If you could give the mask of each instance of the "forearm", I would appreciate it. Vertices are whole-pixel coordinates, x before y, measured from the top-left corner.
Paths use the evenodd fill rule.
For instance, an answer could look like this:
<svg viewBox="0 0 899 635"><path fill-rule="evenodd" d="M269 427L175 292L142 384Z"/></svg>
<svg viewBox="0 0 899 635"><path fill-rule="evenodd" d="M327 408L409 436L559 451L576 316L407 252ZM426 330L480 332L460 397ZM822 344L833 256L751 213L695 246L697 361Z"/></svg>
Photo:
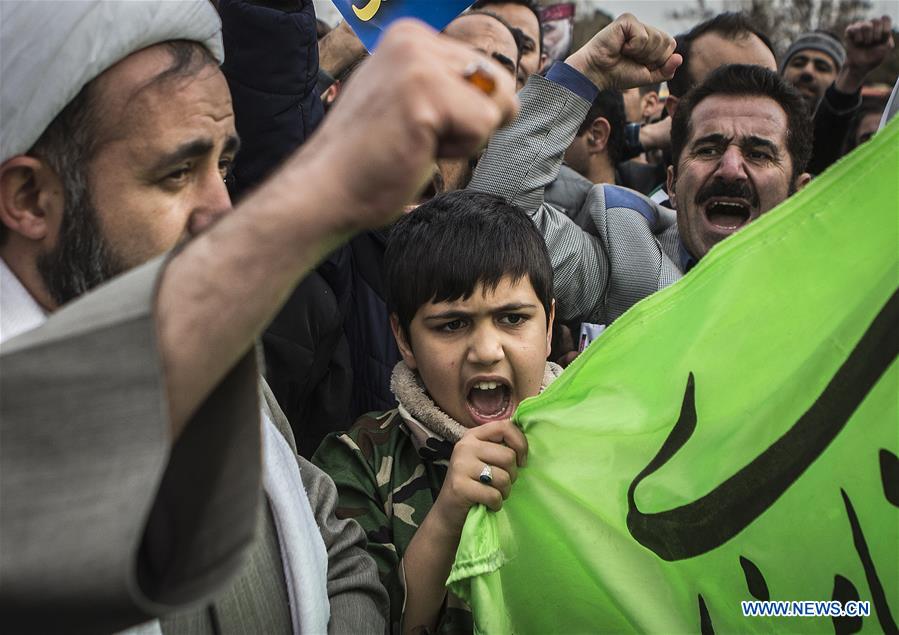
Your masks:
<svg viewBox="0 0 899 635"><path fill-rule="evenodd" d="M175 438L193 411L241 355L245 354L303 275L354 231L386 225L421 190L436 156L460 156L475 150L497 126L514 116L516 109L512 78L499 78L497 90L489 96L468 85L454 69L476 54L460 44L443 39L414 21L399 21L383 35L378 52L346 90L322 127L270 180L246 198L241 206L191 243L171 261L161 280L156 306L162 362ZM376 134L359 124L364 115L375 122ZM495 66L488 58L482 58L483 63Z"/></svg>
<svg viewBox="0 0 899 635"><path fill-rule="evenodd" d="M835 80L834 84L837 90L845 94L853 94L860 91L866 79L868 72L865 70L853 67L848 64L841 68Z"/></svg>
<svg viewBox="0 0 899 635"><path fill-rule="evenodd" d="M601 316L608 284L608 259L601 239L584 231L569 218L554 208L545 205L529 216L542 234L548 250L554 276L554 294L557 318L566 321L603 323ZM594 205L595 197L588 196L587 205ZM596 225L595 210L591 209L591 220Z"/></svg>
<svg viewBox="0 0 899 635"><path fill-rule="evenodd" d="M590 106L590 102L554 82L540 76L532 76L520 94L521 108L518 118L493 136L474 173L469 189L495 194L531 213L538 209L543 202L545 187L557 177L564 153L572 141Z"/></svg>
<svg viewBox="0 0 899 635"><path fill-rule="evenodd" d="M625 140L623 154L619 160L623 161L632 159L647 151L666 150L670 148L670 133L671 121L669 117L659 122L648 124L630 123L625 126Z"/></svg>
<svg viewBox="0 0 899 635"><path fill-rule="evenodd" d="M549 79L533 76L520 94L521 106L519 117L510 125L496 133L477 167L468 189L496 194L525 210L544 237L555 275L554 291L559 319L590 320L605 291L606 258L599 243L558 211L544 204L544 187L557 177L564 151L570 144L589 107L588 101Z"/></svg>
<svg viewBox="0 0 899 635"><path fill-rule="evenodd" d="M341 227L333 220L335 215L321 212L339 203L336 184L329 188L331 178L306 157L314 157L314 149L291 160L294 165L247 198L244 204L197 237L172 259L162 276L156 306L160 346L168 394L173 434L176 438L197 407L233 366L252 346L264 327L274 316L298 281L328 252L351 232L351 227ZM296 193L301 191L307 193L300 201ZM316 183L317 188L309 188L308 183Z"/></svg>
<svg viewBox="0 0 899 635"><path fill-rule="evenodd" d="M449 528L433 507L415 534L400 564L404 571L406 590L405 610L403 616L403 633L422 632L423 627L428 633L435 630L446 594L445 584L454 560L461 534L461 528Z"/></svg>

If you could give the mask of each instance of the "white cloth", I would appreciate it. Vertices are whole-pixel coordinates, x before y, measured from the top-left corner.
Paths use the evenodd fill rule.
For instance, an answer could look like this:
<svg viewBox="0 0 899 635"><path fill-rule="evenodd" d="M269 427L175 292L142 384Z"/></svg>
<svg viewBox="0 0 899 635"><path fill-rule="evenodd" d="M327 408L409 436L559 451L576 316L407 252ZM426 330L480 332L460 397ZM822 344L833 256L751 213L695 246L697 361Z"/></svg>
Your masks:
<svg viewBox="0 0 899 635"><path fill-rule="evenodd" d="M176 39L197 41L205 46L222 63L221 21L209 0L186 0L170 1L148 0L1 0L0 5L0 162L27 151L57 115L89 81L132 53L155 44Z"/></svg>
<svg viewBox="0 0 899 635"><path fill-rule="evenodd" d="M163 635L162 629L159 620L154 620L130 628L119 632L115 635Z"/></svg>
<svg viewBox="0 0 899 635"><path fill-rule="evenodd" d="M878 129L882 129L886 126L890 119L894 117L899 111L899 79L897 79L882 116Z"/></svg>
<svg viewBox="0 0 899 635"><path fill-rule="evenodd" d="M46 320L46 313L32 297L4 261L0 258L0 343L39 326Z"/></svg>
<svg viewBox="0 0 899 635"><path fill-rule="evenodd" d="M300 476L297 460L292 449L266 412L263 408L263 438L264 444L263 485L270 502L279 541L283 567L290 603L293 633L317 634L326 633L330 615L330 607L327 589L328 556Z"/></svg>
<svg viewBox="0 0 899 635"><path fill-rule="evenodd" d="M261 411L264 441L263 486L271 506L276 526L294 633L318 634L326 633L330 615L330 606L327 591L328 556L301 478L297 461L292 449L272 421L264 407ZM46 321L48 316L4 262L0 258L0 342L38 327ZM159 621L151 621L124 631L122 635L161 635Z"/></svg>

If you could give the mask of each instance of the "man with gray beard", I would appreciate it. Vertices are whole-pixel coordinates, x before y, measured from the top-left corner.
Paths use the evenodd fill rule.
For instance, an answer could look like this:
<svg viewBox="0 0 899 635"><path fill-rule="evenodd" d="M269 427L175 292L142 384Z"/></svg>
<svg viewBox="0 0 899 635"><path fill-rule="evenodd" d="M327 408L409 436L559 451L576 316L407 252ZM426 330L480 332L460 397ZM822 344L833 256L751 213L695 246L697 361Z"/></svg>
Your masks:
<svg viewBox="0 0 899 635"><path fill-rule="evenodd" d="M224 182L239 145L227 82L218 68L222 51L218 16L206 0L157 3L85 1L0 3L0 332L0 622L11 632L111 632L146 622L143 632L186 633L249 632L376 632L384 630L384 594L356 523L334 518L334 483L298 456L278 406L259 379L254 342L301 278L328 252L360 230L385 225L418 193L437 157L466 157L515 112L514 81L492 61L415 23L396 24L314 138L233 211ZM495 89L487 95L465 79L472 64L494 79Z"/></svg>

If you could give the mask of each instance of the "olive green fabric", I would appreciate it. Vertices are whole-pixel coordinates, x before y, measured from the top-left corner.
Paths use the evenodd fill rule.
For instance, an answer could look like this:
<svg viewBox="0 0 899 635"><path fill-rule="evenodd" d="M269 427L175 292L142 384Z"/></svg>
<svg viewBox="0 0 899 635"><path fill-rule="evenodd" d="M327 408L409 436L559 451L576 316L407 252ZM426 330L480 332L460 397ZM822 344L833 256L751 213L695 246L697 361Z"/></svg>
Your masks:
<svg viewBox="0 0 899 635"><path fill-rule="evenodd" d="M368 552L376 561L381 579L390 597L392 634L401 632L405 592L400 573L400 562L416 531L433 506L445 478L453 445L420 426L415 427L422 433L416 438L397 409L380 414L372 413L360 417L348 432L328 435L313 457L313 463L330 475L337 487L339 499L336 511L338 518L350 518L359 522L368 537ZM437 633L470 633L472 628L469 610L450 593L436 629Z"/></svg>
<svg viewBox="0 0 899 635"><path fill-rule="evenodd" d="M685 279L638 304L617 321L543 394L522 404L515 417L530 441L529 461L501 513L475 508L469 515L449 583L472 606L476 633L616 632L895 632L899 613L899 374L896 363L899 316L899 123L895 122L785 203L711 251ZM872 614L866 618L742 617L741 600L869 600Z"/></svg>

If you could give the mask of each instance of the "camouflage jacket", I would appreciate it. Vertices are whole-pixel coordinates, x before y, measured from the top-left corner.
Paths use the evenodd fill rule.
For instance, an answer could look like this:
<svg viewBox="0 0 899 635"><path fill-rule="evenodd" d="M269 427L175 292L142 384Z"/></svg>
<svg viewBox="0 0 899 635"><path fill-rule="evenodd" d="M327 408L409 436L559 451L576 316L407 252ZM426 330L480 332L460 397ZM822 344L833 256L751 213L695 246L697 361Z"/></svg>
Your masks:
<svg viewBox="0 0 899 635"><path fill-rule="evenodd" d="M368 537L368 550L378 565L380 576L391 600L391 631L400 633L406 593L400 563L415 532L431 509L443 484L454 445L465 429L436 406L424 389L416 375L401 362L394 370L391 388L401 404L398 408L381 414L371 413L358 419L348 432L331 434L326 438L313 457L313 462L331 476L337 486L339 499L336 513L339 518L353 518L361 524ZM436 629L436 633L472 633L471 611L458 597L449 592ZM560 367L547 363L544 387L562 372Z"/></svg>
<svg viewBox="0 0 899 635"><path fill-rule="evenodd" d="M330 475L337 485L339 500L336 512L339 518L353 518L361 524L368 537L368 550L375 560L391 601L391 630L400 633L405 599L405 588L399 564L415 532L430 510L444 481L453 445L431 433L413 421L405 421L399 410L395 409L382 414L372 413L360 417L348 433L338 433L328 436L313 457L313 462ZM462 601L450 594L436 630L440 633L470 633L472 629L470 613Z"/></svg>

